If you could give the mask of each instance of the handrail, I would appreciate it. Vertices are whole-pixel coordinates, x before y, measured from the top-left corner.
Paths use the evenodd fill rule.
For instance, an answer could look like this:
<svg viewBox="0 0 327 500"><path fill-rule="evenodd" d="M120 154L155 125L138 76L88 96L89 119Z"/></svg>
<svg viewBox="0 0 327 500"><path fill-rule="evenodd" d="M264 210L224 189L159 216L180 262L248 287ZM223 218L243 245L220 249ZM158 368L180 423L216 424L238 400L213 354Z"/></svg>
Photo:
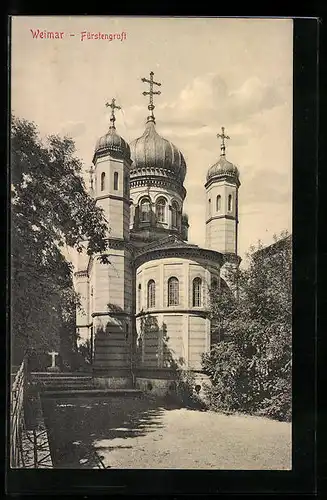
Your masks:
<svg viewBox="0 0 327 500"><path fill-rule="evenodd" d="M25 391L26 371L27 363L25 358L21 364L15 376L15 378L11 388L10 409L10 466L13 468L24 466L24 462L21 443L21 434L23 414L24 395Z"/></svg>

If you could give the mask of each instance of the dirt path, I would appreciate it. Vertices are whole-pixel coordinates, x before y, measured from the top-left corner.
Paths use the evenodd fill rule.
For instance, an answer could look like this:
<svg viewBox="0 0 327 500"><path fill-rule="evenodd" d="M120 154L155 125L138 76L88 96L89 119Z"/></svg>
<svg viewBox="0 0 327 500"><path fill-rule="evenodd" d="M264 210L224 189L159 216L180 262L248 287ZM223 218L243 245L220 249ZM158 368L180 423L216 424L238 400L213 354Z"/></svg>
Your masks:
<svg viewBox="0 0 327 500"><path fill-rule="evenodd" d="M291 466L291 425L262 418L241 416L227 416L211 412L196 411L148 400L144 398L80 398L52 400L45 405L50 446L55 468L97 468L99 455L106 467L122 469L160 469L164 468L193 469L289 470Z"/></svg>
<svg viewBox="0 0 327 500"><path fill-rule="evenodd" d="M287 470L291 469L291 428L290 424L272 421L260 418L239 416L226 416L210 412L204 412L181 409L167 410L162 408L162 413L153 417L150 427L145 421L145 434L134 437L95 440L94 446L102 456L105 465L114 468L157 468L208 469ZM120 431L128 430L123 426L115 430Z"/></svg>

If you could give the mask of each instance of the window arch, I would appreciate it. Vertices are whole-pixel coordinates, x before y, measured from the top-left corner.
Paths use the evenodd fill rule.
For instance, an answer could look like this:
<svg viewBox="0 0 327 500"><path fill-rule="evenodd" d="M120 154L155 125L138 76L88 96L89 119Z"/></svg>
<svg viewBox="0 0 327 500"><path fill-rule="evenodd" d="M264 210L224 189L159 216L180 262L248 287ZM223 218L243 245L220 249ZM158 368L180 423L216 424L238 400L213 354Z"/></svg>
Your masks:
<svg viewBox="0 0 327 500"><path fill-rule="evenodd" d="M162 197L161 197L157 200L156 205L156 218L158 222L165 222L166 218L166 199Z"/></svg>
<svg viewBox="0 0 327 500"><path fill-rule="evenodd" d="M178 226L178 217L179 207L177 203L178 202L173 201L172 206L172 226L173 228L177 228Z"/></svg>
<svg viewBox="0 0 327 500"><path fill-rule="evenodd" d="M168 306L174 306L179 305L179 282L177 278L175 277L170 277L168 281Z"/></svg>
<svg viewBox="0 0 327 500"><path fill-rule="evenodd" d="M102 172L101 175L101 186L100 188L102 192L105 188L105 172Z"/></svg>
<svg viewBox="0 0 327 500"><path fill-rule="evenodd" d="M200 277L196 277L193 281L193 302L192 300L193 307L199 307L201 306L202 298L202 292L201 294L202 288L202 281Z"/></svg>
<svg viewBox="0 0 327 500"><path fill-rule="evenodd" d="M118 172L114 172L114 190L118 190L118 179L119 177Z"/></svg>
<svg viewBox="0 0 327 500"><path fill-rule="evenodd" d="M152 278L151 280L149 280L147 287L147 306L148 308L152 308L155 307L155 282Z"/></svg>
<svg viewBox="0 0 327 500"><path fill-rule="evenodd" d="M232 196L230 193L228 196L228 211L232 211Z"/></svg>
<svg viewBox="0 0 327 500"><path fill-rule="evenodd" d="M142 298L141 296L142 288L140 283L138 286L138 307L140 311L141 309L142 303L141 298Z"/></svg>
<svg viewBox="0 0 327 500"><path fill-rule="evenodd" d="M128 194L129 184L128 180L128 176L126 175L124 178L124 194L126 195Z"/></svg>
<svg viewBox="0 0 327 500"><path fill-rule="evenodd" d="M216 210L217 212L221 210L221 195L217 195L216 200Z"/></svg>
<svg viewBox="0 0 327 500"><path fill-rule="evenodd" d="M140 218L141 222L150 222L151 208L149 199L145 198L143 198L140 203Z"/></svg>
<svg viewBox="0 0 327 500"><path fill-rule="evenodd" d="M209 216L211 216L211 199L209 199L208 202L208 208Z"/></svg>

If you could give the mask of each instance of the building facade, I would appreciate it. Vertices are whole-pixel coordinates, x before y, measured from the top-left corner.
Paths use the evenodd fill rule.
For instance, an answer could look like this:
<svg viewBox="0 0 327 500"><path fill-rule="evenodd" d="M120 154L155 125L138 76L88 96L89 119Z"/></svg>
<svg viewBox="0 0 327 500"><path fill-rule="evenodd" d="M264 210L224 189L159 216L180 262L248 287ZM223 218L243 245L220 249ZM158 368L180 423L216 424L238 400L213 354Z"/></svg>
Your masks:
<svg viewBox="0 0 327 500"><path fill-rule="evenodd" d="M132 377L141 385L162 387L169 380L173 379L178 368L187 368L201 374L201 355L210 350L211 332L209 315L210 303L209 290L214 287L219 291L224 268L230 265L239 265L237 252L239 170L227 160L225 153L225 133L218 134L222 141L220 159L208 170L204 188L206 195L206 238L203 248L188 242L189 220L183 209L186 193L184 182L187 171L186 160L177 147L158 133L154 116L153 94L153 72L148 79L142 80L150 84L150 91L144 93L150 96L149 111L143 135L129 144L117 133L115 125L115 103L112 99L111 123L107 133L99 139L95 147L90 192L104 212L108 222L109 264L103 264L97 255L89 257L81 254L75 276L76 291L81 295L82 307L77 310L77 329L81 342L89 341L92 348L93 368L95 375L113 385L127 385Z"/></svg>

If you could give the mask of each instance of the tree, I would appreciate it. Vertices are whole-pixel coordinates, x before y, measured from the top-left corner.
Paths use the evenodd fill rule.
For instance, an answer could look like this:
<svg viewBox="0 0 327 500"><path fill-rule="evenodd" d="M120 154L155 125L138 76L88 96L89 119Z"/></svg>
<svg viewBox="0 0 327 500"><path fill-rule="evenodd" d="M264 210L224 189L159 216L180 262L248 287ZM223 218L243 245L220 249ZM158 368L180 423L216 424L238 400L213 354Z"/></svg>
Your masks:
<svg viewBox="0 0 327 500"><path fill-rule="evenodd" d="M87 194L81 174L83 164L74 156L75 150L74 142L70 138L53 135L42 141L35 124L13 116L11 123L11 330L13 362L18 362L26 351L55 349L59 347L61 341L73 338L75 308L77 297L74 291L72 277L73 268L62 253L65 246L72 247L81 253L84 244L89 255L106 250L108 226L102 210L96 206L96 202Z"/></svg>
<svg viewBox="0 0 327 500"><path fill-rule="evenodd" d="M292 317L292 238L285 232L278 237L274 237L275 243L264 249L260 243L257 248L252 247L248 255L249 263L247 269L239 269L229 276L230 289L221 290L219 294L212 291L211 306L212 323L219 332L219 341L212 346L211 352L203 357L203 364L212 381L209 397L213 408L226 411L237 411L260 414L281 419L290 419L291 415Z"/></svg>

